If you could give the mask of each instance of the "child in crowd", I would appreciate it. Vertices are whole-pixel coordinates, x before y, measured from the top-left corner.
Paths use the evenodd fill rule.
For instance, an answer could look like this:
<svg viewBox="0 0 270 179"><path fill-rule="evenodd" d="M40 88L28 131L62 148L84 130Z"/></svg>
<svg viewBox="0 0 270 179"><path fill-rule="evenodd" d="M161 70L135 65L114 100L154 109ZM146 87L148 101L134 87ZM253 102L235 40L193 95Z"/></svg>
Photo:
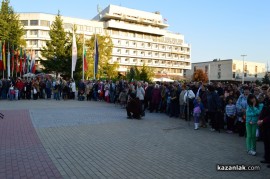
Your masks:
<svg viewBox="0 0 270 179"><path fill-rule="evenodd" d="M110 96L109 91L109 89L106 85L105 90L105 100L108 104L110 101L110 99L109 96L110 98L109 94Z"/></svg>
<svg viewBox="0 0 270 179"><path fill-rule="evenodd" d="M200 97L196 97L193 103L194 105L193 111L194 121L194 130L198 130L199 128L199 120L201 116L201 112L203 111L204 107L201 101Z"/></svg>
<svg viewBox="0 0 270 179"><path fill-rule="evenodd" d="M233 132L233 128L235 120L236 112L236 107L233 103L233 99L231 98L228 99L228 104L226 106L225 111L226 115L227 127L227 133L231 133L230 134Z"/></svg>
<svg viewBox="0 0 270 179"><path fill-rule="evenodd" d="M15 89L15 100L18 100L19 95L19 91L16 87Z"/></svg>
<svg viewBox="0 0 270 179"><path fill-rule="evenodd" d="M14 99L15 92L14 87L11 83L11 85L9 89L9 99L12 100Z"/></svg>
<svg viewBox="0 0 270 179"><path fill-rule="evenodd" d="M166 104L167 102L166 107L166 113L169 114L170 114L171 109L170 111L171 96L169 91L167 94L167 97Z"/></svg>
<svg viewBox="0 0 270 179"><path fill-rule="evenodd" d="M126 106L127 98L127 94L125 88L124 90L120 92L119 97L120 104L122 108L125 108Z"/></svg>
<svg viewBox="0 0 270 179"><path fill-rule="evenodd" d="M246 142L247 150L248 154L255 156L256 154L256 132L258 119L259 115L262 110L263 106L263 104L259 102L255 95L251 94L248 97L247 101L248 107L247 105L246 116L246 135L247 133Z"/></svg>

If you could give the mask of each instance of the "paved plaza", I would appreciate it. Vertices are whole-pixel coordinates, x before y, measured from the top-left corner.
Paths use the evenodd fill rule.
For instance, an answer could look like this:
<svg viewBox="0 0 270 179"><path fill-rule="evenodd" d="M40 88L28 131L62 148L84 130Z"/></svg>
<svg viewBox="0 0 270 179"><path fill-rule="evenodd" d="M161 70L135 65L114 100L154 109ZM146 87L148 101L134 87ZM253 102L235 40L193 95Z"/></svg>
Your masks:
<svg viewBox="0 0 270 179"><path fill-rule="evenodd" d="M0 112L5 114L5 118L0 120L0 178L99 178L144 178L148 179L153 178L253 178L270 178L270 169L259 163L263 156L263 142L257 142L257 156L249 156L245 151L245 139L235 134L226 134L223 130L221 133L211 132L207 129L193 130L193 123L189 123L179 119L168 117L164 114L154 113L146 113L146 117L142 120L130 120L126 118L125 110L115 105L102 102L77 101L31 100L21 101L0 101ZM230 171L222 172L216 170L216 164L228 164L261 165L261 171L240 171L234 172Z"/></svg>

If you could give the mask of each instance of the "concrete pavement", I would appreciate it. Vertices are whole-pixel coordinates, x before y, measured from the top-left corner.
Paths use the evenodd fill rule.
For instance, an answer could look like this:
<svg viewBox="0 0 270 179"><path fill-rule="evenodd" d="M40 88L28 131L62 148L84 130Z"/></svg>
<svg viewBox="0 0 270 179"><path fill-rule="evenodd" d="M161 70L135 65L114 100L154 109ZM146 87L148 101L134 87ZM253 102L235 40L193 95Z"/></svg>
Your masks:
<svg viewBox="0 0 270 179"><path fill-rule="evenodd" d="M256 178L270 178L270 169L259 163L263 156L263 142L257 142L257 156L247 155L245 151L245 139L235 134L218 133L212 132L207 129L193 130L193 125L179 119L170 118L163 114L155 113L146 113L146 117L142 120L127 120L125 111L118 106L101 102L76 101L71 100L65 101L43 100L24 100L22 101L0 101L1 112L7 114L4 120L0 120L1 136L1 147L0 176L11 177L26 173L26 168L17 170L11 165L22 158L22 165L26 165L23 160L23 156L32 157L29 151L41 151L43 158L35 158L35 163L45 161L46 165L37 165L45 170L52 172L55 176L44 175L43 177L55 178L59 177L68 178ZM232 164L261 165L261 171L253 171L221 172L216 170L216 164ZM22 154L9 157L8 143L16 143L20 140L36 135L35 140L39 147L31 149L21 145L15 146ZM8 163L2 159L7 157L11 164ZM16 136L8 131L16 131ZM27 178L35 178L27 175L22 175ZM27 119L33 123L21 124L26 123ZM7 171L7 166L13 168ZM8 124L8 130L4 130ZM15 137L7 137L12 134ZM30 170L33 165L29 164Z"/></svg>

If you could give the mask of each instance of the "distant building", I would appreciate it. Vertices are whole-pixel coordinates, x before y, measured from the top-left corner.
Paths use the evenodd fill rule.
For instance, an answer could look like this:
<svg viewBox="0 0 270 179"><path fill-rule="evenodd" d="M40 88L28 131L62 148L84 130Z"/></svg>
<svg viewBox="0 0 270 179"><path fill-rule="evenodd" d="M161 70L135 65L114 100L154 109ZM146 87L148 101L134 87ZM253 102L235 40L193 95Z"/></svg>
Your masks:
<svg viewBox="0 0 270 179"><path fill-rule="evenodd" d="M222 60L214 59L216 60L211 61L192 63L192 67L190 71L189 69L186 74L185 74L188 79L192 79L192 76L194 72L198 69L200 69L204 71L208 76L208 78L212 81L242 81L243 71L244 69L244 81L252 81L261 80L264 76L266 72L266 65L263 63L256 62L244 61L244 65L242 60L236 60L232 59Z"/></svg>
<svg viewBox="0 0 270 179"><path fill-rule="evenodd" d="M90 38L95 34L108 35L112 38L113 44L113 49L111 63L118 62L120 66L118 71L125 74L131 66L141 66L144 64L152 68L156 75L157 76L182 77L186 70L191 69L190 45L184 42L184 36L178 33L169 32L166 28L169 26L160 13L156 12L152 13L113 5L110 5L103 10L99 10L99 13L91 20L81 19L62 16L64 27L66 31L71 31L74 24L77 26L77 34L83 34L84 32L86 38ZM20 20L24 26L25 32L24 38L25 38L28 49L36 50L36 56L41 58L40 49L46 45L46 41L50 40L49 34L50 26L55 19L55 15L42 13L19 13Z"/></svg>

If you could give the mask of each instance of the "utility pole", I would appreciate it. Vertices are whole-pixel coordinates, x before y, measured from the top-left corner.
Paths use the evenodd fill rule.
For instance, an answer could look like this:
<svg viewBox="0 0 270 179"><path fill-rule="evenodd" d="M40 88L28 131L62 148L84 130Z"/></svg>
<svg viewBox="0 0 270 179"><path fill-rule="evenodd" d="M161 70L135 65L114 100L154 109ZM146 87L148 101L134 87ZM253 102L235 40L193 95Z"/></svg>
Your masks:
<svg viewBox="0 0 270 179"><path fill-rule="evenodd" d="M243 58L243 66L242 79L242 84L244 84L244 75L245 71L244 64L244 58L248 55L241 55Z"/></svg>

